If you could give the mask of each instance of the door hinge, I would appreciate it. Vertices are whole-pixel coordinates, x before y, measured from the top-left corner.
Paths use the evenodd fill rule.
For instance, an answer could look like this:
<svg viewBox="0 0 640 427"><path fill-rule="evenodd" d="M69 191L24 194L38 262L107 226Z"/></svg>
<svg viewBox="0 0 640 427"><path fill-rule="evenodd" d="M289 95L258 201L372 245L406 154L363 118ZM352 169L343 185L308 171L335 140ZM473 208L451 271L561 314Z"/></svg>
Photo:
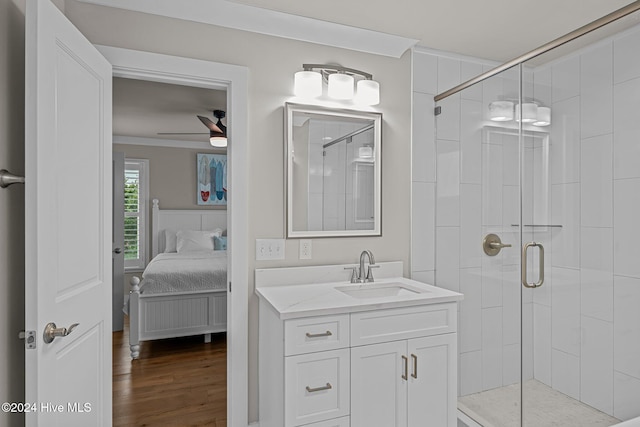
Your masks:
<svg viewBox="0 0 640 427"><path fill-rule="evenodd" d="M19 334L19 339L24 339L25 341L25 348L28 349L35 349L37 340L36 339L36 332L34 331L20 331Z"/></svg>
<svg viewBox="0 0 640 427"><path fill-rule="evenodd" d="M441 106L438 106L434 108L434 115L437 116L441 114L442 110Z"/></svg>
<svg viewBox="0 0 640 427"><path fill-rule="evenodd" d="M229 292L231 292L232 287L232 283L230 280L229 285Z"/></svg>

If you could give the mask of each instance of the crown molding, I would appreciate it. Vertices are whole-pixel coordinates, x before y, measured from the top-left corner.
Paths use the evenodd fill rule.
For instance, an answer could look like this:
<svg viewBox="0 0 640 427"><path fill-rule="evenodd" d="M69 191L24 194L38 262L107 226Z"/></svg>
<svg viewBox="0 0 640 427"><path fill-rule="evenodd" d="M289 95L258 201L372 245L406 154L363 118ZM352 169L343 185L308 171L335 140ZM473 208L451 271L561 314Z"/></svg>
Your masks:
<svg viewBox="0 0 640 427"><path fill-rule="evenodd" d="M417 44L418 40L350 26L300 16L232 2L227 0L184 0L180 1L162 0L78 0L82 2L179 19L268 35L385 56L399 58L409 49Z"/></svg>

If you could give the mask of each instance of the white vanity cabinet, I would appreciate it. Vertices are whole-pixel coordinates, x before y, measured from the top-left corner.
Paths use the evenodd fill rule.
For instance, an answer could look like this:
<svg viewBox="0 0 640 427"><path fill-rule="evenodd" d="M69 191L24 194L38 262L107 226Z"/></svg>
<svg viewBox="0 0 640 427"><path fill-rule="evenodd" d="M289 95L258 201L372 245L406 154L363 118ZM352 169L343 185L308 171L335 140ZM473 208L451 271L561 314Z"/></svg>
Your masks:
<svg viewBox="0 0 640 427"><path fill-rule="evenodd" d="M457 364L457 302L449 302L379 309L343 308L343 313L281 319L281 314L264 298L260 298L259 350L259 413L261 427L407 427L430 426L439 427L456 426Z"/></svg>
<svg viewBox="0 0 640 427"><path fill-rule="evenodd" d="M456 342L456 333L356 347L351 349L351 427L388 426L408 427L429 426L453 426L457 425L455 408L456 396L455 356Z"/></svg>

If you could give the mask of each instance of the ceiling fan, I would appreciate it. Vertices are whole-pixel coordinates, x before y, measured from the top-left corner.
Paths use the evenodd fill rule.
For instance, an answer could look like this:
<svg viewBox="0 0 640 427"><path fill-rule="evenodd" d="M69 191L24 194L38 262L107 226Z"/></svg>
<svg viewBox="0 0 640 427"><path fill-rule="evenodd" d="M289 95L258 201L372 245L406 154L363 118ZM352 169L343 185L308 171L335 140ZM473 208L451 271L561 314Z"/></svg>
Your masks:
<svg viewBox="0 0 640 427"><path fill-rule="evenodd" d="M227 127L220 122L226 115L225 111L221 110L214 110L213 113L214 117L218 119L216 124L207 117L198 115L197 117L209 130L210 144L215 147L227 147ZM197 135L202 133L183 132L181 133L158 133L158 135Z"/></svg>

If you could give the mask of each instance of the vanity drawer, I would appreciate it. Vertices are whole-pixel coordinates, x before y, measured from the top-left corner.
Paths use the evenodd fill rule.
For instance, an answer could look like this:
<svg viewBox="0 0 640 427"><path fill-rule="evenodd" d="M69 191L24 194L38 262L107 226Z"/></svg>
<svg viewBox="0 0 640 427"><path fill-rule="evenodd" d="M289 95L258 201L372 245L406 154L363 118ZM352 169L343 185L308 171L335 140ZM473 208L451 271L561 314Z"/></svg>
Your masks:
<svg viewBox="0 0 640 427"><path fill-rule="evenodd" d="M345 349L285 357L285 396L284 403L285 427L291 427L328 420L349 415L350 401L350 349Z"/></svg>
<svg viewBox="0 0 640 427"><path fill-rule="evenodd" d="M284 326L285 356L345 348L349 347L349 314L344 315L312 317L310 318L294 319L285 321Z"/></svg>
<svg viewBox="0 0 640 427"><path fill-rule="evenodd" d="M351 347L406 339L456 332L457 326L457 316L456 303L443 303L410 307L351 313Z"/></svg>

